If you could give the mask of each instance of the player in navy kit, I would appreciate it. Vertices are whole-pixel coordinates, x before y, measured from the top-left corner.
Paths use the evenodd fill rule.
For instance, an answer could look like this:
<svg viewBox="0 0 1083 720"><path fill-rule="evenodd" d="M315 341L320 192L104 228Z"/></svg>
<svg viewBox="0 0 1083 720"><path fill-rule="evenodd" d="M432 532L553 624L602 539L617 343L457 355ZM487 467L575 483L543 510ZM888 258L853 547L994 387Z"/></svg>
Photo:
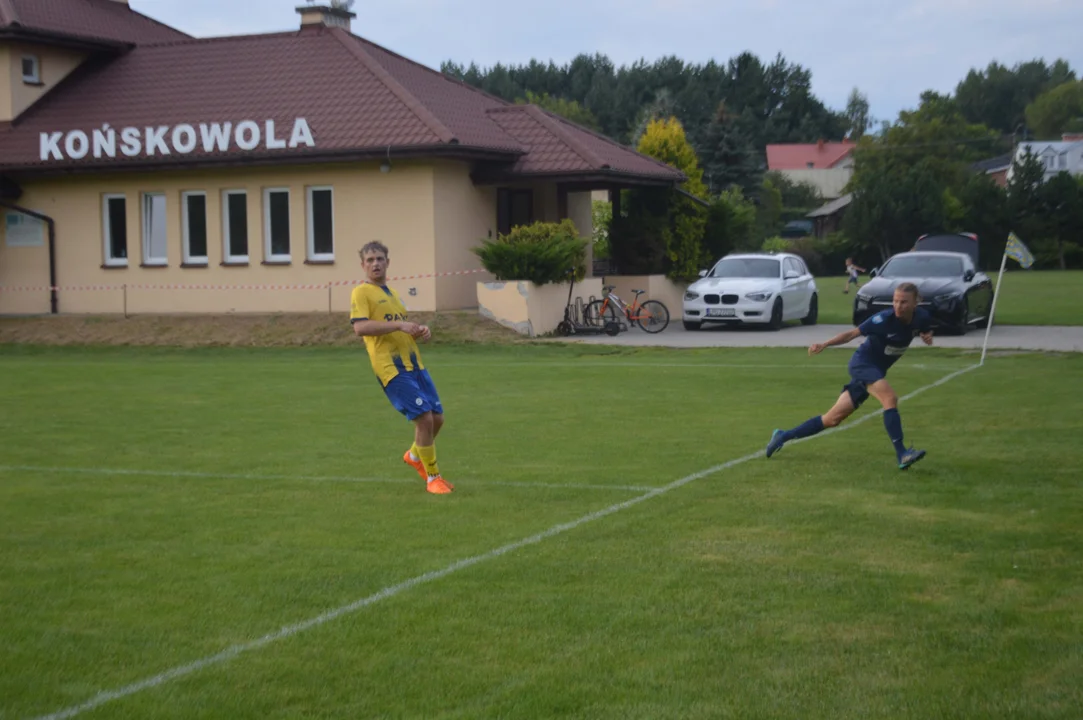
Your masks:
<svg viewBox="0 0 1083 720"><path fill-rule="evenodd" d="M828 428L837 426L850 415L871 395L882 404L884 424L897 455L898 467L905 470L925 456L925 451L905 447L900 416L897 410L897 396L886 379L887 371L904 353L916 335L927 345L932 345L931 318L926 311L918 307L918 289L911 283L902 283L895 289L892 309L874 314L860 325L825 342L810 346L809 355L819 354L826 347L846 344L859 336L866 336L865 340L852 356L848 368L851 379L834 405L825 415L817 416L790 430L775 430L766 449L766 457L770 457L788 441L812 436Z"/></svg>

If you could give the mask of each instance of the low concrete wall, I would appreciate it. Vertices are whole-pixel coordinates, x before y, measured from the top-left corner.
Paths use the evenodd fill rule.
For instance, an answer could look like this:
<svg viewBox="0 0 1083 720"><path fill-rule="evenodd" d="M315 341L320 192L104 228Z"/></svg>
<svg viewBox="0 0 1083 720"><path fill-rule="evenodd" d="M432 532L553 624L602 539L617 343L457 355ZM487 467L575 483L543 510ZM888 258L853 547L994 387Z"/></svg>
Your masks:
<svg viewBox="0 0 1083 720"><path fill-rule="evenodd" d="M564 317L564 310L568 300L569 285L565 283L539 286L527 281L509 281L505 282L477 282L477 293L479 313L526 336L536 337L553 332ZM587 278L575 285L571 302L580 296L585 303L592 296L601 297L602 282L600 278Z"/></svg>

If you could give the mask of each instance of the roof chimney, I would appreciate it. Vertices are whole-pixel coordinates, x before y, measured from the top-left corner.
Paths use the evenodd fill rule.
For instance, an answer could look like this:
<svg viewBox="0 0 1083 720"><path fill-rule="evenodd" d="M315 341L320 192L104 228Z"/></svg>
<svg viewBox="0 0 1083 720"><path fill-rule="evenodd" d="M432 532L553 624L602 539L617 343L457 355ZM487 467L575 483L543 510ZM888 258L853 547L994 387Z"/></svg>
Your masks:
<svg viewBox="0 0 1083 720"><path fill-rule="evenodd" d="M822 151L824 149L825 145L825 140L822 138L820 138L817 143L817 148Z"/></svg>
<svg viewBox="0 0 1083 720"><path fill-rule="evenodd" d="M307 0L310 5L297 7L296 11L301 15L301 23L302 27L310 25L319 25L342 28L349 32L351 28L351 19L357 16L350 10L355 0ZM314 2L318 4L310 4Z"/></svg>

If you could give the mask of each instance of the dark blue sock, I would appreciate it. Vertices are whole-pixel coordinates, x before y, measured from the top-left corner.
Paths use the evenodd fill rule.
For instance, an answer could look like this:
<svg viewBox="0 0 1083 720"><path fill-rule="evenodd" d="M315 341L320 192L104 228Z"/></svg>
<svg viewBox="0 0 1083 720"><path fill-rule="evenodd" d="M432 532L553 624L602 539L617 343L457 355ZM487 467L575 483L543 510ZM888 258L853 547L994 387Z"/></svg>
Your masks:
<svg viewBox="0 0 1083 720"><path fill-rule="evenodd" d="M788 441L812 436L822 431L824 427L822 416L815 416L802 424L790 430L785 431L783 434L784 441Z"/></svg>
<svg viewBox="0 0 1083 720"><path fill-rule="evenodd" d="M901 457L906 450L903 441L903 433L900 415L896 409L892 408L885 411L883 415L884 424L890 439L897 453L897 457Z"/></svg>

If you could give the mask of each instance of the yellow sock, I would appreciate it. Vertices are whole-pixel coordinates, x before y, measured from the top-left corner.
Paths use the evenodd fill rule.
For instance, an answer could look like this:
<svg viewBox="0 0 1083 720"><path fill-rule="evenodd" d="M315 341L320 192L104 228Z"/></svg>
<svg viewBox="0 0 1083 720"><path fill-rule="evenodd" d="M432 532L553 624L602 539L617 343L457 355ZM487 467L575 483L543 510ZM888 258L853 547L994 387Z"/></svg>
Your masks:
<svg viewBox="0 0 1083 720"><path fill-rule="evenodd" d="M435 446L431 445L426 447L417 446L417 455L422 461L430 478L441 475L437 464Z"/></svg>
<svg viewBox="0 0 1083 720"><path fill-rule="evenodd" d="M411 445L411 448L409 450L410 455L415 459L421 458L419 453L418 448L416 441Z"/></svg>

